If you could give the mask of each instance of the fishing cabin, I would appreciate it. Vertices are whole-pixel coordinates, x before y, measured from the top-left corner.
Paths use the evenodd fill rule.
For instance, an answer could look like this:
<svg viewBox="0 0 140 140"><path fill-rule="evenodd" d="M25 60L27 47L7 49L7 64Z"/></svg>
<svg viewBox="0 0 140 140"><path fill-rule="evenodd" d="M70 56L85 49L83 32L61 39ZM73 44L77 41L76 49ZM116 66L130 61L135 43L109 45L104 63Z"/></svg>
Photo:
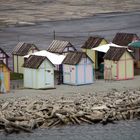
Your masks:
<svg viewBox="0 0 140 140"><path fill-rule="evenodd" d="M38 51L39 51L39 50L36 45L28 43L21 42L20 41L14 49L12 53L13 57L13 71L17 73L23 73L23 68L22 66L24 62L24 56L35 52Z"/></svg>
<svg viewBox="0 0 140 140"><path fill-rule="evenodd" d="M86 53L82 52L72 52L68 53L63 62L63 83L66 84L75 85L79 85L92 84L94 81L94 76L93 61L88 57Z"/></svg>
<svg viewBox="0 0 140 140"><path fill-rule="evenodd" d="M134 79L134 59L132 55L128 52L127 48L120 48L114 47L110 47L110 48L107 52L104 57L104 79L107 80L121 80Z"/></svg>
<svg viewBox="0 0 140 140"><path fill-rule="evenodd" d="M0 60L2 60L8 67L8 62L9 56L1 47L0 50Z"/></svg>
<svg viewBox="0 0 140 140"><path fill-rule="evenodd" d="M76 49L70 42L66 41L57 40L53 40L52 42L47 49L47 51L58 54L62 54L65 55L69 52L77 51L76 50Z"/></svg>
<svg viewBox="0 0 140 140"><path fill-rule="evenodd" d="M54 69L55 65L53 64L52 63L47 57L43 56L30 55L24 63L23 65L24 69L24 86L25 88L42 89L54 88Z"/></svg>
<svg viewBox="0 0 140 140"><path fill-rule="evenodd" d="M97 36L92 36L88 38L87 41L86 40L84 44L81 48L84 53L85 51L87 55L91 58L94 63L94 68L97 69L99 68L99 66L103 61L103 57L105 53L101 52L96 52L98 51L92 50L92 49L101 45L109 44L108 43L108 41L101 37Z"/></svg>
<svg viewBox="0 0 140 140"><path fill-rule="evenodd" d="M4 60L0 60L0 93L6 93L10 91L10 71L11 71L7 65L2 61Z"/></svg>

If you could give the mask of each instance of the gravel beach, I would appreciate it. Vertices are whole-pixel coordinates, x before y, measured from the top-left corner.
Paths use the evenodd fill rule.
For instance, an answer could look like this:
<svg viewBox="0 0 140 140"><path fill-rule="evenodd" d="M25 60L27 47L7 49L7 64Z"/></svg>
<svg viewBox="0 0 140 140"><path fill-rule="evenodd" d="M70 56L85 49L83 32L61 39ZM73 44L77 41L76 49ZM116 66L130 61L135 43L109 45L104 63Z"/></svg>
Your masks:
<svg viewBox="0 0 140 140"><path fill-rule="evenodd" d="M40 96L38 97L53 98L59 98L63 97L70 98L75 98L80 96L78 95L85 95L88 93L93 94L97 93L97 95L103 94L108 92L112 90L113 89L117 89L118 91L122 91L131 89L135 89L140 88L140 76L134 76L136 77L132 80L116 81L110 81L98 80L98 79L94 81L94 84L79 86L63 85L55 85L55 89L39 90L30 89L26 89L22 88L17 90L11 90L11 93L5 94L1 94L0 97L1 99L11 97L15 97L13 98L19 97L23 97L27 96L32 98L33 97Z"/></svg>

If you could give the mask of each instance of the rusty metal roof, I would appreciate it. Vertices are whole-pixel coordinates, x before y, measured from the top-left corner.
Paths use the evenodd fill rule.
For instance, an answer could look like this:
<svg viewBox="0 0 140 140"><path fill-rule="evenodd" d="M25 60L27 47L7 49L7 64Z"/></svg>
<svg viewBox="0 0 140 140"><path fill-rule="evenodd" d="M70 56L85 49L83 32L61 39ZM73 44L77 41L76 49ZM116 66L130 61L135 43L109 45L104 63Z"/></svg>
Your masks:
<svg viewBox="0 0 140 140"><path fill-rule="evenodd" d="M45 59L46 59L54 66L49 60L47 57L43 56L40 56L33 55L29 56L29 57L25 62L23 65L23 67L35 69L38 69L41 64L42 64Z"/></svg>
<svg viewBox="0 0 140 140"><path fill-rule="evenodd" d="M68 47L73 47L74 49L75 50L76 50L70 42L66 41L57 40L53 40L51 44L49 46L47 50L48 51L53 53L57 53L62 54L63 53L65 48Z"/></svg>
<svg viewBox="0 0 140 140"><path fill-rule="evenodd" d="M33 49L38 50L39 50L36 45L28 43L21 42L20 41L14 49L12 53L14 55L16 55L23 56L28 54L29 50Z"/></svg>
<svg viewBox="0 0 140 140"><path fill-rule="evenodd" d="M82 58L88 58L92 61L87 55L85 52L69 52L65 58L62 63L64 64L75 65L79 63Z"/></svg>
<svg viewBox="0 0 140 140"><path fill-rule="evenodd" d="M88 39L81 48L90 49L94 48L99 46L101 42L104 38L97 36L91 37L93 36L89 37ZM107 42L107 41L106 40L106 42Z"/></svg>
<svg viewBox="0 0 140 140"><path fill-rule="evenodd" d="M137 35L132 33L117 33L113 39L112 43L123 46L126 46L134 40L138 40L139 39Z"/></svg>
<svg viewBox="0 0 140 140"><path fill-rule="evenodd" d="M119 61L119 60L121 57L126 51L130 54L127 49L127 48L111 47L110 48L104 56L104 59L108 60ZM132 55L131 54L131 56L132 56Z"/></svg>

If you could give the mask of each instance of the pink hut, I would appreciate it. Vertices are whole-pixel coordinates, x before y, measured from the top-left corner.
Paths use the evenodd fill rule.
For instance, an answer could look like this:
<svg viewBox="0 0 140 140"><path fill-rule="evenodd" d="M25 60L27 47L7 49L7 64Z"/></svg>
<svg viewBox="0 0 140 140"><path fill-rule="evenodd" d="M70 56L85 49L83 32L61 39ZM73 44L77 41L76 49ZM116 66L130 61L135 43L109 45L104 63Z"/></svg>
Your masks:
<svg viewBox="0 0 140 140"><path fill-rule="evenodd" d="M104 60L104 79L107 80L120 80L133 79L134 77L134 60L132 55L128 52L127 48L122 48L110 47L110 48L106 54L105 53Z"/></svg>
<svg viewBox="0 0 140 140"><path fill-rule="evenodd" d="M86 53L82 52L72 52L68 53L63 62L63 82L64 84L77 85L90 84L94 82L94 76L93 65L93 61L88 57Z"/></svg>

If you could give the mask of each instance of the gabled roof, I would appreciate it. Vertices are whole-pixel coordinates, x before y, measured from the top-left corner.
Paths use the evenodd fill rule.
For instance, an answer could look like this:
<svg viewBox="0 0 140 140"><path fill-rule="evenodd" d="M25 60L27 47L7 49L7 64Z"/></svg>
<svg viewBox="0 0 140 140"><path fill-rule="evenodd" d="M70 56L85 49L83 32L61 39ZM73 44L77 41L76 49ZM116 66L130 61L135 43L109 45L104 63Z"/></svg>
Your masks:
<svg viewBox="0 0 140 140"><path fill-rule="evenodd" d="M122 48L114 47L110 47L110 48L104 56L104 59L108 60L119 61L119 60L121 57L126 51L130 54L127 49L128 48ZM133 57L132 54L131 56Z"/></svg>
<svg viewBox="0 0 140 140"><path fill-rule="evenodd" d="M9 56L1 47L0 50L3 54L5 54L8 59L9 57Z"/></svg>
<svg viewBox="0 0 140 140"><path fill-rule="evenodd" d="M123 46L126 46L133 41L134 37L135 39L139 39L137 35L132 33L117 33L113 39L112 43Z"/></svg>
<svg viewBox="0 0 140 140"><path fill-rule="evenodd" d="M22 56L27 55L29 51L30 50L34 48L34 49L39 50L36 45L28 43L21 42L20 41L14 49L12 53L13 55L17 55Z"/></svg>
<svg viewBox="0 0 140 140"><path fill-rule="evenodd" d="M92 37L92 36L88 38L88 39L81 48L90 49L97 47L98 47L104 38L98 36Z"/></svg>
<svg viewBox="0 0 140 140"><path fill-rule="evenodd" d="M79 63L82 58L86 58L86 57L90 59L92 61L86 54L85 52L69 52L65 58L62 63L64 64L75 65Z"/></svg>
<svg viewBox="0 0 140 140"><path fill-rule="evenodd" d="M23 65L23 67L35 69L38 69L41 64L42 64L45 59L46 59L54 66L48 59L47 57L43 56L30 55L28 59L27 59Z"/></svg>
<svg viewBox="0 0 140 140"><path fill-rule="evenodd" d="M49 46L47 50L47 51L55 53L61 53L59 54L63 53L64 49L67 47L73 47L74 49L75 50L76 50L70 42L66 41L57 40L53 40L51 44Z"/></svg>
<svg viewBox="0 0 140 140"><path fill-rule="evenodd" d="M4 65L10 72L12 70L2 61L4 60L0 60L0 65Z"/></svg>

